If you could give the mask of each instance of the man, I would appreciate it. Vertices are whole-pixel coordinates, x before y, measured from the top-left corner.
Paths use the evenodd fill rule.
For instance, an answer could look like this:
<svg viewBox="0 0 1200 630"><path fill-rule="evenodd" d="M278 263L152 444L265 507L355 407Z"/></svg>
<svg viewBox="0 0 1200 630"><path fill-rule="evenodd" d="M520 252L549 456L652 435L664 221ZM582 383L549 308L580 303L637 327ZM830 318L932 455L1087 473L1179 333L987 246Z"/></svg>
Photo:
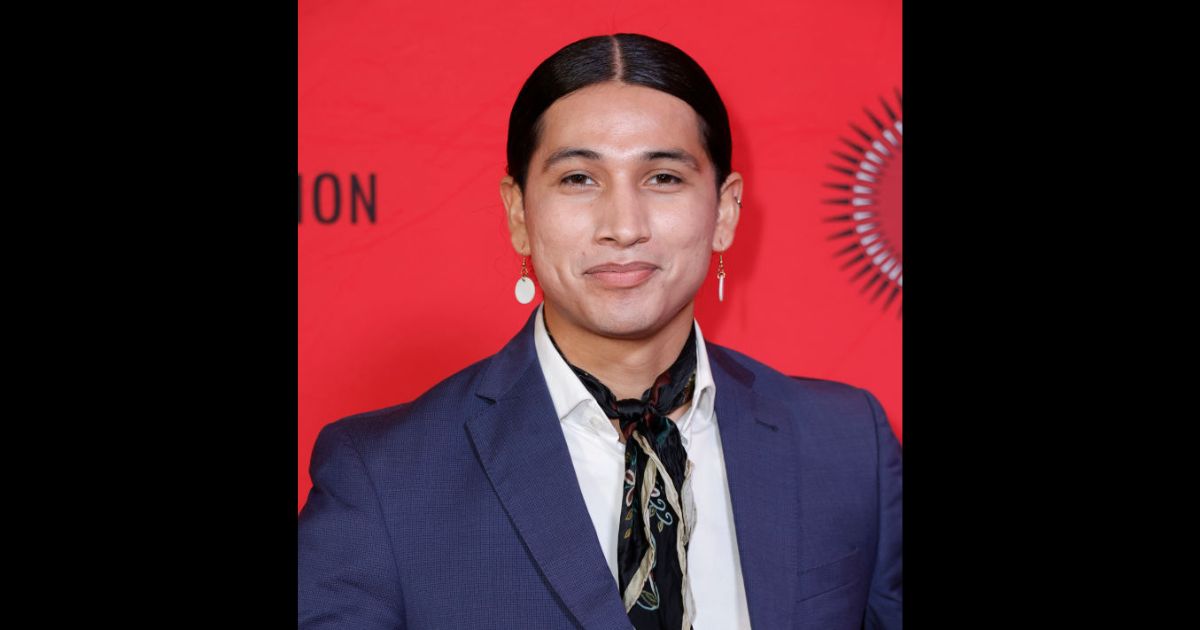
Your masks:
<svg viewBox="0 0 1200 630"><path fill-rule="evenodd" d="M741 198L741 176L732 172L719 191L698 184L713 174L689 104L658 90L609 81L579 90L548 108L526 185L505 178L501 186L515 250L534 257L545 298L503 349L440 382L414 401L342 419L321 430L312 454L313 489L299 519L299 618L301 628L605 628L692 627L701 630L732 628L901 628L901 450L878 400L866 390L833 381L791 378L737 351L704 340L692 313L709 257L731 245Z"/></svg>

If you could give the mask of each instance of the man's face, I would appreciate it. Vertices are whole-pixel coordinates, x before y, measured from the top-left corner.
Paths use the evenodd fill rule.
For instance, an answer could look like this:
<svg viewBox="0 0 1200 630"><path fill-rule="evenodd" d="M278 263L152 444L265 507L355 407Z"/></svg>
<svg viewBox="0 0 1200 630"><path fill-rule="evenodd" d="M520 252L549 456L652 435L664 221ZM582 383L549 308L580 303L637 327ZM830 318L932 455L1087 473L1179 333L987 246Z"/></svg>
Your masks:
<svg viewBox="0 0 1200 630"><path fill-rule="evenodd" d="M656 332L692 301L708 272L716 236L722 251L730 244L736 217L718 222L718 197L714 182L714 168L702 145L698 115L686 102L656 89L610 82L589 86L559 99L544 113L542 138L529 166L522 211L510 224L518 251L525 239L548 307L575 325L609 337L639 338ZM645 262L647 269L622 272L594 270L599 264ZM590 153L562 156L564 151L580 149ZM660 155L654 153L674 153L683 159Z"/></svg>

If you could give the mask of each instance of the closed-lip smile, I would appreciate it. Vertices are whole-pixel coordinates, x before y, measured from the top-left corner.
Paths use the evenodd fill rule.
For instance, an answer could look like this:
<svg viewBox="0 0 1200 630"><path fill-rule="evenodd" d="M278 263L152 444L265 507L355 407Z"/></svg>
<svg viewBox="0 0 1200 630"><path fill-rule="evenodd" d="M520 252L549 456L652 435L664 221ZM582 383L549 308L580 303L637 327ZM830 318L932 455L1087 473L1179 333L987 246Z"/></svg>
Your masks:
<svg viewBox="0 0 1200 630"><path fill-rule="evenodd" d="M654 269L656 265L643 261L634 261L626 263L606 263L589 268L585 273L589 274L605 272L613 272L620 273L634 271L644 269Z"/></svg>
<svg viewBox="0 0 1200 630"><path fill-rule="evenodd" d="M605 289L630 289L641 285L654 275L658 269L657 265L644 261L631 261L633 262L620 263L610 262L591 267L585 273L585 277L590 281Z"/></svg>

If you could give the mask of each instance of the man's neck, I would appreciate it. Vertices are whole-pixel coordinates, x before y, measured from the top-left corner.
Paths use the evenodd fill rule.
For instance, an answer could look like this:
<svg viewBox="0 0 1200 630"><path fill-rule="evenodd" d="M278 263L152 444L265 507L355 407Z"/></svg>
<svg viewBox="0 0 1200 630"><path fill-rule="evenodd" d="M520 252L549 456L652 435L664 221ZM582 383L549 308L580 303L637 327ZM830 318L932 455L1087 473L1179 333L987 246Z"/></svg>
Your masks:
<svg viewBox="0 0 1200 630"><path fill-rule="evenodd" d="M557 346L569 363L590 373L611 390L618 400L631 398L640 399L643 393L652 386L657 376L669 368L678 357L691 332L694 315L694 303L690 303L656 333L641 339L607 337L573 325L550 304L543 302L543 316L545 323Z"/></svg>

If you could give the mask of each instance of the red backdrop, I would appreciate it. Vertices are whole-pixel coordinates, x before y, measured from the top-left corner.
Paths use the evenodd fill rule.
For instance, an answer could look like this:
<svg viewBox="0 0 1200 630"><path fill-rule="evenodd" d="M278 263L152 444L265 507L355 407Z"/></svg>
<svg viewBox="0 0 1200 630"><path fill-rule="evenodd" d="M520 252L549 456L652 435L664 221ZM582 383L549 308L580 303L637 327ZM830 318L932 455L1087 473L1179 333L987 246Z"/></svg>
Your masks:
<svg viewBox="0 0 1200 630"><path fill-rule="evenodd" d="M498 184L504 175L507 116L522 82L539 62L567 43L594 34L638 32L671 42L695 58L711 77L729 109L733 133L733 168L744 176L743 209L734 244L725 254L725 302L717 302L715 257L695 311L707 339L739 350L788 374L841 380L875 392L901 435L901 89L901 2L897 0L645 3L477 2L461 3L299 1L298 325L298 509L311 487L307 466L315 437L322 425L347 415L411 400L454 372L498 350L517 331L538 301L520 306L512 296L521 261L510 245Z"/></svg>

